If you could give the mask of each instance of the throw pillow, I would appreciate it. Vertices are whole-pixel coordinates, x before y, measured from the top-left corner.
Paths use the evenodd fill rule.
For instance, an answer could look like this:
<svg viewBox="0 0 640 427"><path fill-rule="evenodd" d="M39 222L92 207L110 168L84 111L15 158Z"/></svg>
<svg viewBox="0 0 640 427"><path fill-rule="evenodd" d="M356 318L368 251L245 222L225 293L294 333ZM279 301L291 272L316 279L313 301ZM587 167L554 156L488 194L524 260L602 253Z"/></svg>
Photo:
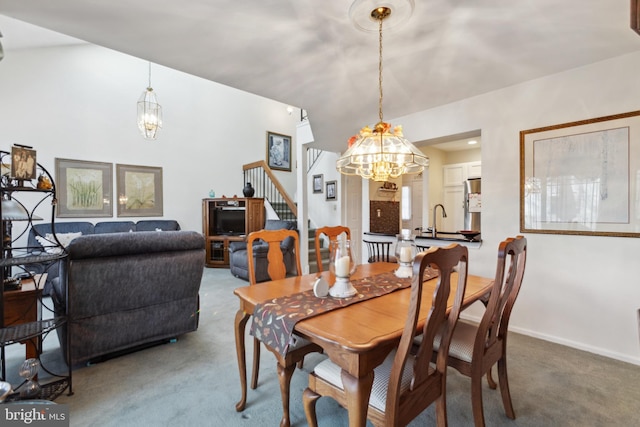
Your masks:
<svg viewBox="0 0 640 427"><path fill-rule="evenodd" d="M42 245L47 253L54 254L59 254L63 252L64 248L66 248L73 239L82 235L82 232L76 232L74 233L57 233L56 236L62 247L54 246L50 246L56 244L54 237L54 235L50 233L46 233L44 238L40 236L36 236L36 240Z"/></svg>

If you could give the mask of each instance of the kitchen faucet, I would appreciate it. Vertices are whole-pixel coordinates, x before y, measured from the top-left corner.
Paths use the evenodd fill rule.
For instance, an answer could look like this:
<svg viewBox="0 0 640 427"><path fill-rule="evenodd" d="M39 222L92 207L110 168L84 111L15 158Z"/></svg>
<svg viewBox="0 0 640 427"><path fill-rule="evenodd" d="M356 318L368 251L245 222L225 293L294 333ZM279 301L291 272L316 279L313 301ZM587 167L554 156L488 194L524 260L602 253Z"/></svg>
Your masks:
<svg viewBox="0 0 640 427"><path fill-rule="evenodd" d="M442 214L443 218L447 217L446 211L443 205L441 204L436 204L433 209L433 218L432 233L432 237L435 238L437 237L436 224L436 212L438 207L442 207Z"/></svg>

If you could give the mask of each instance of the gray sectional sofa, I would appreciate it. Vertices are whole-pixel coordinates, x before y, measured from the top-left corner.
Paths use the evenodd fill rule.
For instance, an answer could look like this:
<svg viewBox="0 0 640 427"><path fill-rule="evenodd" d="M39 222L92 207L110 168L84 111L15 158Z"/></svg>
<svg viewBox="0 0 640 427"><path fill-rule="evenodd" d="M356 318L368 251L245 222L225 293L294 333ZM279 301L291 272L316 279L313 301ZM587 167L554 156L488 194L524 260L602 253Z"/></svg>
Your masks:
<svg viewBox="0 0 640 427"><path fill-rule="evenodd" d="M61 275L53 280L52 300L57 315L68 314L68 323L58 330L61 346L66 356L70 350L70 362L72 366L175 337L197 329L199 313L199 290L205 262L205 240L201 233L193 231L169 231L165 232L127 232L92 234L83 235L72 240L67 248L68 256L67 262L61 264Z"/></svg>
<svg viewBox="0 0 640 427"><path fill-rule="evenodd" d="M93 223L84 221L62 222L55 222L55 234L61 238L66 235L76 235L80 233L83 235L126 232L149 231L170 231L181 230L178 222L174 220L141 220L136 223L132 221L108 221ZM27 244L31 252L35 254L43 252L57 243L45 240L46 234L52 234L52 223L41 223L39 224L34 224L29 231ZM43 292L44 295L49 295L51 290L52 283L59 273L59 263L50 264L44 264L41 265L35 264L30 267L35 273L47 273L47 278Z"/></svg>

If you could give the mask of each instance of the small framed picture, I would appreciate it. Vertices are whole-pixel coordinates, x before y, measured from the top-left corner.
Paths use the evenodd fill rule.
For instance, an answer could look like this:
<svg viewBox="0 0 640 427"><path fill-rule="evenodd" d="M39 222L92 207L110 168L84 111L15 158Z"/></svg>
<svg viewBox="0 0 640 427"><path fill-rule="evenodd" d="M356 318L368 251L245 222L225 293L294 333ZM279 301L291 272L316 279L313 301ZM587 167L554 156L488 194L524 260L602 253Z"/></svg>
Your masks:
<svg viewBox="0 0 640 427"><path fill-rule="evenodd" d="M291 171L291 137L271 132L267 132L267 163L270 168L274 170Z"/></svg>
<svg viewBox="0 0 640 427"><path fill-rule="evenodd" d="M326 200L329 201L333 201L337 200L337 181L333 180L334 181L330 181L326 182Z"/></svg>
<svg viewBox="0 0 640 427"><path fill-rule="evenodd" d="M317 175L313 175L313 193L322 193L323 191L323 176L324 175L321 174Z"/></svg>
<svg viewBox="0 0 640 427"><path fill-rule="evenodd" d="M11 152L11 177L20 180L31 180L36 178L36 151L27 147L19 146L13 146Z"/></svg>

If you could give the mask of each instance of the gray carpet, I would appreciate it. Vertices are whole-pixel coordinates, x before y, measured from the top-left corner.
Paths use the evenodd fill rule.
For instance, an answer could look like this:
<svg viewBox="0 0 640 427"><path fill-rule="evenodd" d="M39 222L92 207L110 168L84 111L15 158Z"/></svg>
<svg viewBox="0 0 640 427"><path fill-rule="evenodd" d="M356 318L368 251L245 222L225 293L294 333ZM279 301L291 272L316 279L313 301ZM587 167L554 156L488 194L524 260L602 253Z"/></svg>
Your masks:
<svg viewBox="0 0 640 427"><path fill-rule="evenodd" d="M281 401L273 354L263 350L258 390L249 389L247 407L241 414L234 410L240 394L233 329L234 318L238 305L233 289L248 283L232 277L227 269L205 269L201 292L200 326L198 331L181 337L175 342L154 347L74 370L73 376L74 396L61 395L56 402L69 405L72 426L278 426L281 416ZM640 367L512 333L508 349L510 386L517 419L511 420L505 417L499 391L489 389L485 382L483 393L487 426L623 426L640 425ZM448 421L451 426L473 426L468 379L450 369L448 377ZM307 425L302 406L301 394L307 383L307 374L323 356L316 355L305 359L304 371L295 371L291 389L291 418L293 427ZM318 400L317 411L320 426L348 426L347 412L329 398ZM47 337L43 359L53 365L60 364L57 348L57 338L54 334ZM23 345L15 345L8 348L8 373L15 372L24 357ZM435 425L433 408L429 408L409 425L414 426Z"/></svg>

